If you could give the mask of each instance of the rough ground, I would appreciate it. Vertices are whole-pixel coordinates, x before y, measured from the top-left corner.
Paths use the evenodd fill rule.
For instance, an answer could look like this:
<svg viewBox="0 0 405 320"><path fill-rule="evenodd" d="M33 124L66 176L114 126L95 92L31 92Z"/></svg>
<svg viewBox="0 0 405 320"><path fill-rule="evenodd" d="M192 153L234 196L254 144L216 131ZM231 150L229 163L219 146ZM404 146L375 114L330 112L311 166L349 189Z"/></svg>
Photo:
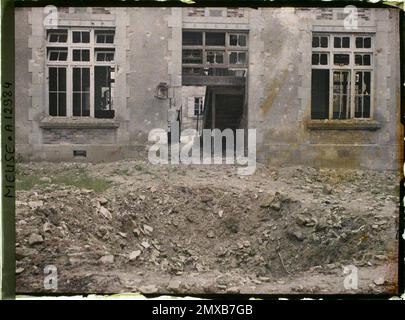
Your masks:
<svg viewBox="0 0 405 320"><path fill-rule="evenodd" d="M197 166L173 165L157 166L141 161L133 160L99 164L77 163L27 163L18 165L16 214L17 238L17 292L44 292L44 266L56 265L58 274L58 292L70 293L111 292L175 293L199 294L224 293L272 294L277 293L394 293L396 289L397 233L399 194L397 173L387 172L317 169L306 167L272 168L259 167L253 176L237 176L236 167L227 165ZM358 289L345 290L343 267L351 264L358 268Z"/></svg>

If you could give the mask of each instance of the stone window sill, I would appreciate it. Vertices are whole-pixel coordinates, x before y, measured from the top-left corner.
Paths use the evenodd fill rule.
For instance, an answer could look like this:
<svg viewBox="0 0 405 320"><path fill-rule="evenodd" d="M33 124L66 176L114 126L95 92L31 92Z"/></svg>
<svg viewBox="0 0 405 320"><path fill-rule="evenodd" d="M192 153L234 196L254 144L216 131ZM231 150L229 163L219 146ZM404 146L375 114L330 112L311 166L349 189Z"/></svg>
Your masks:
<svg viewBox="0 0 405 320"><path fill-rule="evenodd" d="M110 129L118 128L120 124L118 121L111 119L101 119L86 117L46 117L40 121L39 127L47 129L56 128L112 128Z"/></svg>
<svg viewBox="0 0 405 320"><path fill-rule="evenodd" d="M377 130L381 128L381 124L377 121L373 120L365 120L352 119L348 120L307 120L306 127L311 130L368 130L373 131Z"/></svg>

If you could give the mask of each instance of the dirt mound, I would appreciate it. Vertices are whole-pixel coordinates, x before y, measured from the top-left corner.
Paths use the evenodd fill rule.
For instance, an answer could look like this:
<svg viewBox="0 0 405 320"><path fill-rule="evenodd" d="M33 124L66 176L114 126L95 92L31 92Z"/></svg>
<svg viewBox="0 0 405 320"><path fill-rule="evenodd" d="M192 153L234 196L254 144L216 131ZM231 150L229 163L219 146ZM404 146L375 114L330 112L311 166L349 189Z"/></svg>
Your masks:
<svg viewBox="0 0 405 320"><path fill-rule="evenodd" d="M115 185L102 193L72 185L54 184L50 178L46 185L35 185L29 190L18 192L17 211L17 266L19 270L18 287L33 290L42 290L43 268L47 265L56 265L68 282L61 287L67 291L77 291L95 290L88 284L95 279L69 277L69 272L82 268L109 271L125 269L129 272L155 272L174 276L186 273L201 273L219 270L232 271L242 274L248 274L257 279L274 280L308 270L327 270L354 262L358 265L379 263L383 260L394 259L395 219L391 216L351 205L329 196L333 190L325 186L321 191L324 197L309 201L283 188L271 188L257 189L247 184L242 188L229 188L228 183L199 183L157 178L147 184L143 182ZM394 197L386 196L385 204L394 207ZM132 177L131 181L141 177Z"/></svg>

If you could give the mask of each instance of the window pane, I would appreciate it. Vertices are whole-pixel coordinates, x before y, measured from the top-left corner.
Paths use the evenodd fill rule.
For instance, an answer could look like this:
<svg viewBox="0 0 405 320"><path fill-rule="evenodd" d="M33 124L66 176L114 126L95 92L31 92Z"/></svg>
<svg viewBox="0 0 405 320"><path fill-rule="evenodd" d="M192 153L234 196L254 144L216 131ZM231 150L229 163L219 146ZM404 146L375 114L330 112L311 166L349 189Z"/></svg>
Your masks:
<svg viewBox="0 0 405 320"><path fill-rule="evenodd" d="M214 53L212 51L208 51L207 54L207 62L210 63L214 63Z"/></svg>
<svg viewBox="0 0 405 320"><path fill-rule="evenodd" d="M238 42L238 36L236 35L232 35L231 33L230 38L230 45L233 46L237 46Z"/></svg>
<svg viewBox="0 0 405 320"><path fill-rule="evenodd" d="M59 93L58 102L58 109L59 116L66 116L66 93L62 92L64 93Z"/></svg>
<svg viewBox="0 0 405 320"><path fill-rule="evenodd" d="M82 43L89 43L90 41L90 33L88 32L82 32Z"/></svg>
<svg viewBox="0 0 405 320"><path fill-rule="evenodd" d="M96 61L105 61L105 53L101 52L97 52L99 53L96 53Z"/></svg>
<svg viewBox="0 0 405 320"><path fill-rule="evenodd" d="M82 93L82 116L90 116L90 94L88 93Z"/></svg>
<svg viewBox="0 0 405 320"><path fill-rule="evenodd" d="M57 91L57 68L49 68L49 91Z"/></svg>
<svg viewBox="0 0 405 320"><path fill-rule="evenodd" d="M81 69L79 68L73 68L73 91L80 91L81 89Z"/></svg>
<svg viewBox="0 0 405 320"><path fill-rule="evenodd" d="M75 93L74 91L73 96L73 116L81 116L81 94L79 93Z"/></svg>
<svg viewBox="0 0 405 320"><path fill-rule="evenodd" d="M88 68L82 68L82 91L86 91L89 92L90 90L90 69Z"/></svg>
<svg viewBox="0 0 405 320"><path fill-rule="evenodd" d="M320 64L323 65L327 65L328 63L328 58L327 60L328 55L326 54L320 54Z"/></svg>
<svg viewBox="0 0 405 320"><path fill-rule="evenodd" d="M242 47L246 46L247 41L245 40L247 39L246 35L239 35L239 46L244 46Z"/></svg>
<svg viewBox="0 0 405 320"><path fill-rule="evenodd" d="M320 43L322 48L327 48L328 46L328 37L321 37L320 39Z"/></svg>
<svg viewBox="0 0 405 320"><path fill-rule="evenodd" d="M320 39L318 36L313 36L312 41L312 47L314 48L319 47L319 43Z"/></svg>
<svg viewBox="0 0 405 320"><path fill-rule="evenodd" d="M58 42L58 35L56 34L50 34L49 38L49 42Z"/></svg>
<svg viewBox="0 0 405 320"><path fill-rule="evenodd" d="M349 63L350 55L348 54L334 54L334 64L337 65L348 65Z"/></svg>
<svg viewBox="0 0 405 320"><path fill-rule="evenodd" d="M366 37L365 39L364 37L364 48L371 48L371 39L370 37Z"/></svg>
<svg viewBox="0 0 405 320"><path fill-rule="evenodd" d="M182 34L182 44L185 45L202 45L202 32L194 32L184 31Z"/></svg>
<svg viewBox="0 0 405 320"><path fill-rule="evenodd" d="M236 64L237 62L237 52L231 52L229 58L229 63L232 64Z"/></svg>
<svg viewBox="0 0 405 320"><path fill-rule="evenodd" d="M356 79L355 84L355 118L370 118L370 97L371 91L370 93L371 87L371 72L367 71L357 71L355 79Z"/></svg>
<svg viewBox="0 0 405 320"><path fill-rule="evenodd" d="M108 43L113 43L114 41L114 35L106 35L105 38L105 42Z"/></svg>
<svg viewBox="0 0 405 320"><path fill-rule="evenodd" d="M350 113L349 110L349 100L350 78L350 71L334 71L333 74L333 119L347 119Z"/></svg>
<svg viewBox="0 0 405 320"><path fill-rule="evenodd" d="M358 54L356 54L355 57L355 64L358 65L363 65L363 59L362 55Z"/></svg>
<svg viewBox="0 0 405 320"><path fill-rule="evenodd" d="M311 94L311 119L327 119L329 112L329 70L312 69Z"/></svg>
<svg viewBox="0 0 405 320"><path fill-rule="evenodd" d="M60 51L59 54L59 61L66 61L67 59L67 51Z"/></svg>
<svg viewBox="0 0 405 320"><path fill-rule="evenodd" d="M246 62L246 53L244 52L240 52L238 56L239 60L238 63L241 64L245 64Z"/></svg>
<svg viewBox="0 0 405 320"><path fill-rule="evenodd" d="M198 49L190 50L191 49L187 49L183 50L183 63L190 64L201 64L203 63L202 50Z"/></svg>
<svg viewBox="0 0 405 320"><path fill-rule="evenodd" d="M72 35L73 43L80 43L81 41L81 33L79 32L73 32Z"/></svg>
<svg viewBox="0 0 405 320"><path fill-rule="evenodd" d="M318 65L319 63L319 54L315 53L313 54L312 55L312 65Z"/></svg>
<svg viewBox="0 0 405 320"><path fill-rule="evenodd" d="M114 59L114 53L110 52L112 53L107 53L105 54L106 58L105 60L108 61L113 61Z"/></svg>
<svg viewBox="0 0 405 320"><path fill-rule="evenodd" d="M343 37L342 40L342 48L350 48L350 37Z"/></svg>
<svg viewBox="0 0 405 320"><path fill-rule="evenodd" d="M96 43L105 43L105 35L100 34L96 36Z"/></svg>
<svg viewBox="0 0 405 320"><path fill-rule="evenodd" d="M67 42L67 32L64 34L59 35L59 42Z"/></svg>
<svg viewBox="0 0 405 320"><path fill-rule="evenodd" d="M81 61L90 61L90 54L89 50L82 50L82 57Z"/></svg>
<svg viewBox="0 0 405 320"><path fill-rule="evenodd" d="M49 92L49 115L52 116L57 116L57 93L51 92Z"/></svg>
<svg viewBox="0 0 405 320"><path fill-rule="evenodd" d="M204 35L206 35L206 42L205 42L207 46L225 46L225 33L216 33L208 32Z"/></svg>
<svg viewBox="0 0 405 320"><path fill-rule="evenodd" d="M363 37L356 37L356 48L363 48Z"/></svg>
<svg viewBox="0 0 405 320"><path fill-rule="evenodd" d="M220 64L224 63L224 57L223 53L216 53L216 63Z"/></svg>
<svg viewBox="0 0 405 320"><path fill-rule="evenodd" d="M61 29L57 30L48 30L48 41L51 42L60 42L60 43L68 41L67 40L67 30Z"/></svg>
<svg viewBox="0 0 405 320"><path fill-rule="evenodd" d="M49 55L49 60L53 61L57 61L59 56L59 52L57 51L51 51Z"/></svg>
<svg viewBox="0 0 405 320"><path fill-rule="evenodd" d="M58 91L66 91L66 68L58 68Z"/></svg>
<svg viewBox="0 0 405 320"><path fill-rule="evenodd" d="M73 61L81 61L81 50L73 50Z"/></svg>
<svg viewBox="0 0 405 320"><path fill-rule="evenodd" d="M339 37L334 37L334 48L341 48L341 38Z"/></svg>
<svg viewBox="0 0 405 320"><path fill-rule="evenodd" d="M371 56L369 55L363 55L363 65L367 65L367 66L371 65Z"/></svg>
<svg viewBox="0 0 405 320"><path fill-rule="evenodd" d="M95 98L95 110L103 110L110 109L109 102L110 85L108 80L109 78L110 67L106 66L96 66L95 69L94 83L95 91L94 100Z"/></svg>

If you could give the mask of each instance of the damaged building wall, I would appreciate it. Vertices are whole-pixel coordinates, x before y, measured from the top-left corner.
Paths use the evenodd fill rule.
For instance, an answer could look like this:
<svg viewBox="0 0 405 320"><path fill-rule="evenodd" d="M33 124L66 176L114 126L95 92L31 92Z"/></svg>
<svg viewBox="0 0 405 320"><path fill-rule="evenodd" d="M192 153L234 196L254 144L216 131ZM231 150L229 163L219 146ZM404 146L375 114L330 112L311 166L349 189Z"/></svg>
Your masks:
<svg viewBox="0 0 405 320"><path fill-rule="evenodd" d="M374 54L374 82L371 87L374 92L374 114L370 122L374 122L372 126L366 126L367 120L325 120L323 125L315 124L311 121L311 40L313 31L331 33L347 32L337 14L330 16L330 9L269 9L262 9L263 30L261 39L264 43L264 81L250 79L250 93L254 92L251 88L264 85L263 102L258 98L251 98L249 109L249 127L256 127L258 132L258 152L260 158L274 165L303 164L319 166L344 167L357 167L383 169L394 169L398 165L400 134L398 130L399 113L399 65L398 9L364 9L359 13L358 28L348 33L357 34L373 34L375 43Z"/></svg>
<svg viewBox="0 0 405 320"><path fill-rule="evenodd" d="M87 161L110 160L140 155L145 149L149 131L154 128L167 128L169 106L178 110L182 106L185 127L195 127L194 122L186 118L185 95L190 88L182 86L182 30L240 30L248 32L247 112L244 116L249 128L257 128L258 160L277 165L303 164L320 166L359 167L394 170L397 166L399 137L399 58L398 9L359 9L358 29L349 32L373 34L374 40L373 122L370 127L353 120L326 120L321 124L311 121L311 76L312 32L332 33L347 32L343 26L342 16L327 8L272 8L229 10L218 8L104 8L59 8L59 26L101 28L112 27L115 31L115 90L113 98L114 119L49 117L47 102L46 33L43 23L45 15L43 8L16 8L16 60L23 62L16 65L17 153L25 160L83 160L73 156L73 150L82 149L87 151ZM165 84L169 87L167 99L159 99L156 92L158 84Z"/></svg>

